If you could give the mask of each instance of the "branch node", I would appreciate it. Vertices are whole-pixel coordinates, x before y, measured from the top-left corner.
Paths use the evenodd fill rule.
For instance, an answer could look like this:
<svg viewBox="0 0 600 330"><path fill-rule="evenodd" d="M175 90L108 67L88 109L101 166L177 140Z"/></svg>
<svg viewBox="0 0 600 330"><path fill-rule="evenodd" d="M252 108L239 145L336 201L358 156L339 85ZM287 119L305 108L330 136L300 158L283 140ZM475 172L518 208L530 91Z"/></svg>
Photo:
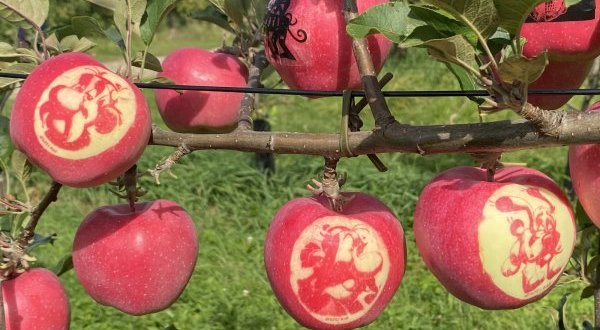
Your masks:
<svg viewBox="0 0 600 330"><path fill-rule="evenodd" d="M149 174L154 177L156 184L160 185L160 174L165 171L171 169L173 165L179 161L182 158L191 152L191 150L186 144L182 142L177 148L175 152L165 159L164 159L157 164L153 170L149 170Z"/></svg>

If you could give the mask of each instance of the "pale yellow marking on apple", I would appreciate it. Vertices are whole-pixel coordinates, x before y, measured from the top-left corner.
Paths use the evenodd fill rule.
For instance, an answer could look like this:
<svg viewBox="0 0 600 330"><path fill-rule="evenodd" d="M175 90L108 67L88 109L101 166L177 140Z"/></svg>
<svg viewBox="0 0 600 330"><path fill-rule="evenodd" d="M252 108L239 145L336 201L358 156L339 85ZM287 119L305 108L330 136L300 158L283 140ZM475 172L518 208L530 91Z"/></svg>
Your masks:
<svg viewBox="0 0 600 330"><path fill-rule="evenodd" d="M54 79L50 85L43 92L36 106L34 117L34 127L37 138L44 149L52 154L66 159L79 160L95 156L111 148L120 142L135 121L137 108L135 95L128 82L120 76L99 66L88 65L74 68L66 71ZM60 90L57 94L57 100L66 108L74 112L71 118L71 129L66 133L66 120L56 120L51 123L45 123L40 114L41 107L50 100L50 93L55 86L75 86L83 74L100 75L115 85L120 85L122 89L118 92L114 91L110 96L107 89L96 95L94 90L87 90L90 99L85 99L84 94L71 89ZM97 101L101 98L107 99L108 96L116 100L115 107L120 113L120 121L111 131L104 134L99 133L93 123L98 114L98 106ZM68 150L54 144L46 135L48 129L47 125L52 125L63 134L68 133L66 142L72 143L82 136L86 131L90 136L90 144L78 150ZM84 107L87 114L80 111L80 104ZM85 87L91 87L94 81Z"/></svg>
<svg viewBox="0 0 600 330"><path fill-rule="evenodd" d="M486 203L483 212L483 218L478 229L480 256L485 273L489 275L494 284L507 295L522 300L537 296L554 283L561 274L571 255L574 242L575 230L571 215L566 205L556 196L546 189L514 184L509 184L495 191ZM533 197L527 193L527 189L537 190L543 198ZM543 243L552 241L552 234L557 244Z"/></svg>
<svg viewBox="0 0 600 330"><path fill-rule="evenodd" d="M327 216L316 220L310 226L306 227L294 244L292 251L290 263L290 281L292 289L307 312L319 321L330 324L345 324L356 320L365 315L377 300L388 277L390 269L390 263L388 251L381 237L373 227L363 221L341 216ZM327 309L332 307L331 301L320 311L312 311L302 299L299 293L302 280L308 279L318 271L317 267L302 267L301 251L311 243L320 248L312 251L311 256L320 260L324 267L320 270L326 273L336 271L334 263L349 265L353 265L356 271L363 273L374 273L372 277L377 288L377 293L369 288L357 288L362 290L356 296L355 301L362 306L361 310L353 313L347 310L343 316L327 314ZM330 300L337 300L351 297L359 284L355 278L340 278L339 282L328 283L322 291L314 294L326 294ZM336 236L338 244L333 252L326 253L322 244L328 235ZM358 251L355 243L364 244L362 251ZM375 297L368 302L364 299L375 292ZM331 260L331 265L323 264L329 256ZM345 276L339 272L337 276ZM312 282L319 282L315 278ZM330 241L328 247L332 247ZM330 233L327 229L332 229Z"/></svg>

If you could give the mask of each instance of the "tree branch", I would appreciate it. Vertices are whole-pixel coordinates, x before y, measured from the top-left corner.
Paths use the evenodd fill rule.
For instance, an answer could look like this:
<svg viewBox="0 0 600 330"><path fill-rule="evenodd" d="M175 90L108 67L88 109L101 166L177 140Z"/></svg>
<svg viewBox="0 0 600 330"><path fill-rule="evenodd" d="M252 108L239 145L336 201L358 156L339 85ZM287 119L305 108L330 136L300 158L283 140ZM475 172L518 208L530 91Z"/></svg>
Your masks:
<svg viewBox="0 0 600 330"><path fill-rule="evenodd" d="M600 113L589 113L571 112L565 114L558 126L556 136L543 135L532 123L524 120L452 125L410 126L395 122L382 131L368 132L349 132L348 147L353 155L394 152L427 154L452 153L498 152L575 144L600 142ZM296 154L317 155L331 157L342 157L339 133L306 133L238 131L227 134L204 134L200 135L175 133L154 127L150 144L177 147L183 143L191 150L224 149L251 152L262 152L284 154Z"/></svg>
<svg viewBox="0 0 600 330"><path fill-rule="evenodd" d="M362 38L352 38L353 51L361 77L362 82L366 97L370 106L375 122L376 129L382 129L395 122L395 120L379 87L379 83L377 79L376 71L369 51L366 39ZM344 15L346 24L352 19L358 17L358 12L356 0L344 0Z"/></svg>

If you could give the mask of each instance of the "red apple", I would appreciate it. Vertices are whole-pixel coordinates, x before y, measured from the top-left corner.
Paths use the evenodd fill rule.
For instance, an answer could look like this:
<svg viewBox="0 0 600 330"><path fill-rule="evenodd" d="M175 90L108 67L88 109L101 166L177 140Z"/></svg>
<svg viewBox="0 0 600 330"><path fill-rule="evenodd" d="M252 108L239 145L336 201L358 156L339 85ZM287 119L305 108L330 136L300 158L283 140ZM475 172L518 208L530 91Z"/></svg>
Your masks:
<svg viewBox="0 0 600 330"><path fill-rule="evenodd" d="M563 0L553 0L536 6L527 22L523 24L520 35L527 40L523 48L523 55L529 58L537 56L546 51L550 61L541 77L536 81L529 85L529 89L575 89L580 88L590 72L594 60L600 53L600 0L586 1L582 1L574 5L566 6ZM548 110L558 109L567 103L574 95L553 95L530 95L527 100L532 104Z"/></svg>
<svg viewBox="0 0 600 330"><path fill-rule="evenodd" d="M34 268L28 270L14 278L3 282L2 287L3 302L6 330L18 330L22 329L33 330L65 330L69 329L70 317L70 311L68 298L64 289L57 276L53 273L46 269L40 268Z"/></svg>
<svg viewBox="0 0 600 330"><path fill-rule="evenodd" d="M368 324L377 318L393 296L403 277L406 257L404 234L400 222L384 204L375 198L363 193L347 193L354 198L344 205L343 212L337 213L331 209L326 197L299 198L289 201L278 211L268 229L264 249L265 267L272 289L286 311L301 325L314 329L350 329Z"/></svg>
<svg viewBox="0 0 600 330"><path fill-rule="evenodd" d="M550 60L541 76L534 82L529 85L529 89L579 89L586 79L593 65L593 60L569 61ZM528 102L543 109L552 110L557 109L564 106L574 95L548 94L530 94L528 97Z"/></svg>
<svg viewBox="0 0 600 330"><path fill-rule="evenodd" d="M293 89L316 90L333 90L356 89L361 86L360 74L352 50L352 40L346 33L343 11L343 1L325 0L321 1L281 0L271 0L268 5L267 13L265 19L265 32L264 41L267 58L287 85ZM390 50L392 43L383 36L379 34L367 38L369 48L376 70L380 70ZM387 3L387 0L357 0L359 13L377 4Z"/></svg>
<svg viewBox="0 0 600 330"><path fill-rule="evenodd" d="M569 260L575 244L576 231L572 209L567 199L558 186L549 178L537 170L517 166L498 169L492 182L486 181L486 170L472 167L456 167L442 173L427 184L420 196L415 210L413 227L417 246L426 265L448 291L461 300L484 309L513 309L537 300L544 296L558 280Z"/></svg>
<svg viewBox="0 0 600 330"><path fill-rule="evenodd" d="M25 81L17 96L11 113L10 126L10 134L14 144L27 155L30 161L44 170L55 180L63 184L74 187L90 187L105 183L117 177L133 166L142 154L149 140L151 128L151 119L148 106L140 90L129 81L105 68L101 63L84 53L65 53L45 61L34 70Z"/></svg>
<svg viewBox="0 0 600 330"><path fill-rule="evenodd" d="M181 94L173 90L157 89L155 93L156 101L161 115L166 125L175 132L192 133L227 132L233 130L237 125L243 93L185 91ZM198 48L179 48L167 56L162 63L163 71L158 75L169 78L177 84L234 87L246 87L248 76L247 67L239 61L237 57L228 54L211 52Z"/></svg>
<svg viewBox="0 0 600 330"><path fill-rule="evenodd" d="M72 257L75 273L87 293L100 304L111 306L128 314L137 315L152 313L168 308L181 294L193 272L198 252L198 242L194 223L186 211L174 202L166 200L156 200L151 202L136 204L134 213L127 204L100 207L89 214L78 228L74 240Z"/></svg>
<svg viewBox="0 0 600 330"><path fill-rule="evenodd" d="M574 190L582 206L590 218L596 226L600 227L600 173L598 164L600 164L600 144L583 144L581 145L572 145L569 149L569 168ZM590 107L586 112L595 112L600 111L600 101Z"/></svg>
<svg viewBox="0 0 600 330"><path fill-rule="evenodd" d="M577 4L568 6L566 11L562 9L564 0L555 0L551 3L541 4L549 8L547 14L542 15L539 10L533 12L531 16L539 21L532 20L523 24L520 35L528 39L522 53L528 57L533 57L547 50L550 59L565 61L591 60L600 55L600 0L588 1L581 1Z"/></svg>

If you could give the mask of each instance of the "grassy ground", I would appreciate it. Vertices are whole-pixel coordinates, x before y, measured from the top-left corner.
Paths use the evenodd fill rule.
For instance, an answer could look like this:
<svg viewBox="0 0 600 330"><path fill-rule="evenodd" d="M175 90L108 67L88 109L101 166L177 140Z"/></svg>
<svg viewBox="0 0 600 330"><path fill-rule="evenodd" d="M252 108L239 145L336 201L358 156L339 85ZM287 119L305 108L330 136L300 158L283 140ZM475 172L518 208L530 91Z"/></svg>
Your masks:
<svg viewBox="0 0 600 330"><path fill-rule="evenodd" d="M277 172L268 178L254 167L252 154L224 151L193 152L172 170L177 178L164 174L158 187L148 178L141 183L150 192L144 199L163 198L176 200L190 212L197 224L201 245L196 271L180 299L168 310L147 316L131 317L97 304L86 295L71 271L61 277L68 291L72 307L72 329L162 329L172 323L179 329L295 329L300 328L280 307L270 289L263 266L262 251L265 232L275 211L289 199L307 195L306 184L321 173L322 159L317 157L282 155L276 156ZM514 311L484 311L466 304L449 295L424 266L415 247L412 231L412 214L421 188L440 171L457 165L472 164L472 159L463 155L442 155L422 157L416 155L386 154L381 157L389 168L387 173L378 173L365 157L342 159L339 170L348 172L349 178L346 190L360 190L376 196L386 203L396 213L407 233L408 262L404 279L393 300L378 320L366 329L550 329L555 327L551 312L563 295L581 288L577 283L561 285L540 301ZM43 264L52 265L70 251L74 234L83 217L96 206L120 202L103 187L80 190L65 188L43 218L38 228L40 233L59 233L54 245L40 249L37 255ZM300 97L260 96L260 111L268 115L274 129L280 131L300 131L333 132L337 130L341 99L308 100ZM463 98L398 98L389 102L397 118L403 123L421 124L477 122L479 118L473 105ZM457 84L441 64L430 61L421 51L411 51L405 56L395 55L383 69L396 75L388 89L421 90L457 88ZM566 154L565 147L517 152L505 155L506 161L525 162L561 182L564 177ZM569 328L579 327L584 318L592 318L592 301L571 296L566 308ZM167 49L183 45L202 45L199 29L193 33L178 33L159 47L156 53L165 54ZM173 150L165 147L149 147L138 165L140 169L148 169ZM37 191L42 192L48 187L47 178L39 172L34 175ZM109 51L102 50L98 53L105 59L114 58ZM503 119L511 115L502 113L485 120ZM370 124L367 110L364 116L367 130ZM150 105L155 105L150 92L146 92ZM155 122L161 120L153 109Z"/></svg>

